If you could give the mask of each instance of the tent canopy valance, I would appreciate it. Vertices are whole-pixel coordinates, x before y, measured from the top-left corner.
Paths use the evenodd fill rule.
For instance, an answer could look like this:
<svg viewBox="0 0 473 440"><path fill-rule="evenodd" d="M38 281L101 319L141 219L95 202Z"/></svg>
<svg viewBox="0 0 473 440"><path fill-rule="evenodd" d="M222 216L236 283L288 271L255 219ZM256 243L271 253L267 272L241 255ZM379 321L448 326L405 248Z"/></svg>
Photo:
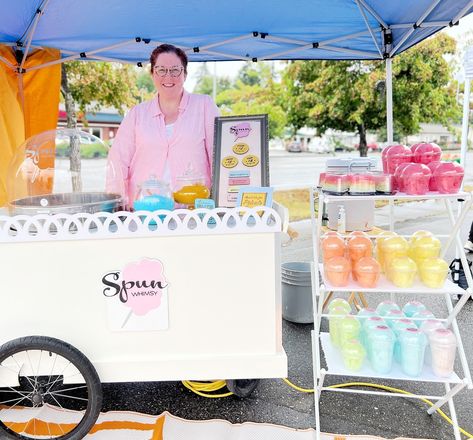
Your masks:
<svg viewBox="0 0 473 440"><path fill-rule="evenodd" d="M154 0L40 0L25 0L17 2L2 0L0 22L0 43L15 46L19 44L26 53L37 46L60 49L62 59L103 60L145 64L152 49L161 42L174 44L186 49L191 61L234 60L319 59L381 59L394 56L421 41L446 26L453 25L473 10L473 0L290 0L238 0L176 0L169 2Z"/></svg>

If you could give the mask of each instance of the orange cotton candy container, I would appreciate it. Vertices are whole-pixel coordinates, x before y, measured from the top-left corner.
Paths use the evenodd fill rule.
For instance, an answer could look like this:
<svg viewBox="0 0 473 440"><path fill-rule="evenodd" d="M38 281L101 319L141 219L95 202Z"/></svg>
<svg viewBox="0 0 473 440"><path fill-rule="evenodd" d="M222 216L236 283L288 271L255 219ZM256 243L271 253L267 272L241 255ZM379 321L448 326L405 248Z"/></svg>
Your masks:
<svg viewBox="0 0 473 440"><path fill-rule="evenodd" d="M323 256L323 262L326 263L330 259L334 257L344 257L346 249L345 242L340 236L336 235L327 235L322 238L321 244Z"/></svg>
<svg viewBox="0 0 473 440"><path fill-rule="evenodd" d="M344 257L337 256L330 259L324 263L324 274L326 279L332 286L337 287L343 287L348 285L351 268L350 262L348 258Z"/></svg>
<svg viewBox="0 0 473 440"><path fill-rule="evenodd" d="M380 276L381 269L380 265L375 258L371 257L363 257L357 261L354 266L353 273L354 277L360 286L368 288L376 287Z"/></svg>
<svg viewBox="0 0 473 440"><path fill-rule="evenodd" d="M367 237L363 236L353 236L348 241L348 248L349 256L351 260L352 264L353 264L361 258L364 257L372 257L372 248L373 248L371 240Z"/></svg>

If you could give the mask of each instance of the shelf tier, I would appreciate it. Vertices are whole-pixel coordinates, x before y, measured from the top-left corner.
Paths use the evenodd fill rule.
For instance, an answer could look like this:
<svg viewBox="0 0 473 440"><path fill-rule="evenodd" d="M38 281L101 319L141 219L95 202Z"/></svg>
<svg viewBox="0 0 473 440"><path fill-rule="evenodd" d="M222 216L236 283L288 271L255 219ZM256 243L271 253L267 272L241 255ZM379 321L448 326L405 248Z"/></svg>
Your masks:
<svg viewBox="0 0 473 440"><path fill-rule="evenodd" d="M468 199L472 197L472 193L463 191L453 194L442 194L438 192L429 192L423 195L410 195L400 192L393 195L368 195L364 196L344 195L335 195L323 193L324 201L327 203L331 203L339 201L358 200L415 200L438 199Z"/></svg>
<svg viewBox="0 0 473 440"><path fill-rule="evenodd" d="M342 356L340 351L331 344L329 333L321 332L320 338L327 365L327 374L332 375L376 378L397 380L431 382L442 383L458 383L463 382L456 373L452 373L448 378L440 378L434 374L430 366L425 366L421 376L415 377L408 376L402 372L401 366L397 363L393 361L393 368L389 374L381 374L374 371L371 367L368 360L366 358L361 369L357 371L348 370L344 366Z"/></svg>
<svg viewBox="0 0 473 440"><path fill-rule="evenodd" d="M333 286L325 277L323 268L323 264L319 264L319 269L322 276L322 282L325 287L325 291L340 292L362 292L393 293L395 292L409 294L430 294L434 295L445 294L452 294L461 295L469 293L448 279L446 279L443 287L436 289L427 287L417 278L411 287L407 288L401 288L396 286L392 283L383 275L381 275L377 286L373 288L362 287L350 277L350 280L347 286L341 287Z"/></svg>

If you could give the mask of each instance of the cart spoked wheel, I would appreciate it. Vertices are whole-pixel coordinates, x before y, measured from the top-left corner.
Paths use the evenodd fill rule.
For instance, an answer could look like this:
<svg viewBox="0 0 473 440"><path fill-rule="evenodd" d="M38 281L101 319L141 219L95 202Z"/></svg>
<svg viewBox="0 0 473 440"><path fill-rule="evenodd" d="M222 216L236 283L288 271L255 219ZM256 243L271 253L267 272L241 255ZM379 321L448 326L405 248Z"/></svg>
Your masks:
<svg viewBox="0 0 473 440"><path fill-rule="evenodd" d="M38 336L31 336L13 340L0 347L0 439L47 439L78 440L83 439L93 426L100 412L102 401L102 392L100 380L95 369L88 359L78 350L65 342L53 338Z"/></svg>
<svg viewBox="0 0 473 440"><path fill-rule="evenodd" d="M233 380L226 380L226 384L228 389L237 396L243 398L247 397L255 390L259 383L260 379L237 379Z"/></svg>

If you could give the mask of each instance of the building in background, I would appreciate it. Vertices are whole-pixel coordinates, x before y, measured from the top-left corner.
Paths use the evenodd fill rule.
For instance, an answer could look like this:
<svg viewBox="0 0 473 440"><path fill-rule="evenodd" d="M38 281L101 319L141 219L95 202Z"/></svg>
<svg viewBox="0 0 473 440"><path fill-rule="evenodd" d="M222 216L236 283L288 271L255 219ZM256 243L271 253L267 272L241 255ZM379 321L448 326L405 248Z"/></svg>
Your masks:
<svg viewBox="0 0 473 440"><path fill-rule="evenodd" d="M85 119L78 111L78 127L82 130L90 133L104 141L108 141L112 142L114 137L123 118L114 108L103 108L98 112L94 113L88 112L85 115ZM67 126L67 117L64 104L60 102L58 125L59 128Z"/></svg>

